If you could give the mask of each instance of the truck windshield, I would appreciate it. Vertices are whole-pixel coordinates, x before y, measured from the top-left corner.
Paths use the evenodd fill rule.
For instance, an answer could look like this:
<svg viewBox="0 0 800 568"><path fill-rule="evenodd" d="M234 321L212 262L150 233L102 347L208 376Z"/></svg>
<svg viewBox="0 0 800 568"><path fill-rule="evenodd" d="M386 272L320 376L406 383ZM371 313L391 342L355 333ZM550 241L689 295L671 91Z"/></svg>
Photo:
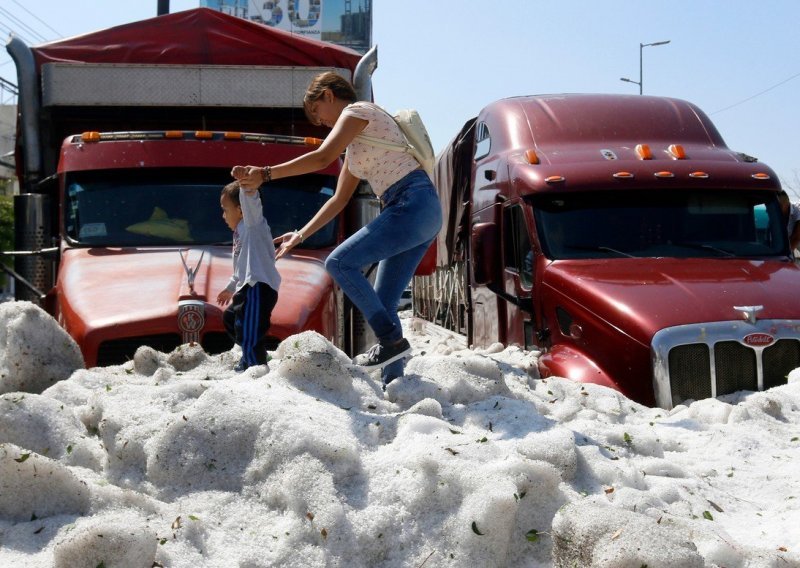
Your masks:
<svg viewBox="0 0 800 568"><path fill-rule="evenodd" d="M788 252L787 229L774 193L763 191L669 191L626 191L544 195L533 197L533 209L539 238L547 258L558 259L669 257L685 258L719 258L785 256Z"/></svg>
<svg viewBox="0 0 800 568"><path fill-rule="evenodd" d="M210 244L226 244L231 242L232 234L222 218L220 195L222 187L231 180L229 176L207 175L200 179L187 179L186 175L162 175L158 180L151 174L132 173L129 177L118 172L112 177L108 174L85 174L67 179L65 201L65 234L72 244L90 246L162 246ZM273 235L277 236L303 226L333 194L336 181L334 177L321 175L307 175L278 180L261 187L263 209ZM335 245L336 219L303 242L304 248L320 248Z"/></svg>

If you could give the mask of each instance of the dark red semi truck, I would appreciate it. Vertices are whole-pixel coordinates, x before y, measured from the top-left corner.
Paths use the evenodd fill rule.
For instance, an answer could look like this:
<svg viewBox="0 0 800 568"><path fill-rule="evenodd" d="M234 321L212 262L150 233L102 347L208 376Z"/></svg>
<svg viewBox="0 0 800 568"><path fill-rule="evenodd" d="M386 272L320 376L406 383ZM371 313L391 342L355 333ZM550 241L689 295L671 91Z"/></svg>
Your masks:
<svg viewBox="0 0 800 568"><path fill-rule="evenodd" d="M18 299L40 300L78 342L88 366L122 363L144 344L166 351L193 340L213 354L231 348L215 299L231 275L230 231L221 218L219 195L233 165L275 163L301 155L318 144L325 133L306 121L301 99L312 76L333 69L354 82L361 96L371 100L371 76L377 57L374 49L363 56L344 48L307 39L205 8L161 16L34 47L12 38L7 47L18 68L19 114L16 159L22 193L15 202L16 244L19 253L16 264ZM377 211L376 200L357 195L349 209L277 264L283 280L270 331L271 348L288 335L314 329L350 352L363 348L364 325L324 269L324 259L333 247ZM303 225L334 192L340 162L318 172L276 182L261 192L265 213L275 236Z"/></svg>
<svg viewBox="0 0 800 568"><path fill-rule="evenodd" d="M661 97L576 94L509 98L492 103L471 119L438 157L436 183L448 219L438 242L437 273L414 281L415 307L422 315L467 335L469 344L482 347L497 341L540 351L540 376L558 376L610 386L639 402L669 408L687 401L747 390L760 390L786 383L788 372L800 366L800 270L789 249L786 227L776 197L781 185L773 171L755 158L730 150L708 117L692 103Z"/></svg>

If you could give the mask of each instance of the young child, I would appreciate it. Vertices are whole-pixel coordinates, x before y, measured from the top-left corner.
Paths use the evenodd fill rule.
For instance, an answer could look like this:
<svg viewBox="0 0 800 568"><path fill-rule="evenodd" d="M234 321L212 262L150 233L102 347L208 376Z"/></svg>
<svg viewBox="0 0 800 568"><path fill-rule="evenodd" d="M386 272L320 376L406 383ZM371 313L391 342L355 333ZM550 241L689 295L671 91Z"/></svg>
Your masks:
<svg viewBox="0 0 800 568"><path fill-rule="evenodd" d="M229 335L242 349L242 358L234 368L235 372L241 372L254 365L267 364L266 334L270 326L271 313L277 301L281 278L275 266L276 254L270 227L264 217L258 190L240 190L239 182L235 181L225 186L222 191L220 201L225 222L233 232L233 274L226 288L218 294L217 303L221 306L231 302L223 314L223 321Z"/></svg>

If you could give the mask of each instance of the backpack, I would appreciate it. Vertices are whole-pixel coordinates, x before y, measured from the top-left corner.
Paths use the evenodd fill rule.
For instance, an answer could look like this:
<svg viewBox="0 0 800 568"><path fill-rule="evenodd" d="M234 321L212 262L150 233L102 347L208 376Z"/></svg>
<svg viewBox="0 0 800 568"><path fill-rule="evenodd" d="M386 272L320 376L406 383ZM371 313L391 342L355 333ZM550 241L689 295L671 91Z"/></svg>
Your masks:
<svg viewBox="0 0 800 568"><path fill-rule="evenodd" d="M435 161L435 154L427 131L417 111L413 109L404 109L399 111L392 117L406 139L406 145L397 144L365 135L360 135L355 138L362 142L387 149L406 152L412 155L424 169L432 180ZM378 107L388 114L383 108Z"/></svg>

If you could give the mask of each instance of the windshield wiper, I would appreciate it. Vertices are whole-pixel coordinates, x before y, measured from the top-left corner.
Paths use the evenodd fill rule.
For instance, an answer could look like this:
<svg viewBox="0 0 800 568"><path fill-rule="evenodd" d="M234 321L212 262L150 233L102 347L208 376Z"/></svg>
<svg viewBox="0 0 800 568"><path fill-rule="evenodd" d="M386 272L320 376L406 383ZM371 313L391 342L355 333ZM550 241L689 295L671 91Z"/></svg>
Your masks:
<svg viewBox="0 0 800 568"><path fill-rule="evenodd" d="M705 243L689 242L674 242L670 244L681 247L698 249L707 250L713 251L725 256L732 257L736 257L737 255L730 251Z"/></svg>

